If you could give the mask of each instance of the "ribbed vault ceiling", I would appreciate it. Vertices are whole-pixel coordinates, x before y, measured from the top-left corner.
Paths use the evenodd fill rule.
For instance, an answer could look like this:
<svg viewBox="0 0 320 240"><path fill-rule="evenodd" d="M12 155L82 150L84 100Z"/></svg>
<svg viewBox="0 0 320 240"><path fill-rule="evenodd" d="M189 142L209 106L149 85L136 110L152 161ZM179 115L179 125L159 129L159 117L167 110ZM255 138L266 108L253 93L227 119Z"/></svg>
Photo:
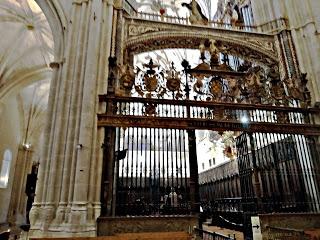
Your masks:
<svg viewBox="0 0 320 240"><path fill-rule="evenodd" d="M43 77L37 77L36 74L44 71L40 70L46 70L50 71L49 64L53 59L53 45L52 34L48 23L43 13L34 0L0 0L0 30L1 34L0 43L0 93L4 88L6 86L12 84L12 82L18 79L29 79L30 84L33 80L27 77L31 74L35 74L34 78L40 80L45 80L49 75L43 75ZM21 83L21 86L25 86L26 84Z"/></svg>

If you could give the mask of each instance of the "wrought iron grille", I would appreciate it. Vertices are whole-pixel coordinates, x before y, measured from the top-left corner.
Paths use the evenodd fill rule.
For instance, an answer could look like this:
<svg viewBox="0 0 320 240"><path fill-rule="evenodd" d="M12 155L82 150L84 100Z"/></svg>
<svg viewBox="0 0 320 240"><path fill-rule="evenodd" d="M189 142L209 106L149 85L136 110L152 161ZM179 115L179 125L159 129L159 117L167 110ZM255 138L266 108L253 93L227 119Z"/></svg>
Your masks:
<svg viewBox="0 0 320 240"><path fill-rule="evenodd" d="M320 161L318 149L319 147L313 137L306 136L295 134L255 133L251 134L244 133L238 139L237 143L239 168L242 196L245 200L248 209L254 210L257 212L316 212L320 211L320 192L319 177Z"/></svg>
<svg viewBox="0 0 320 240"><path fill-rule="evenodd" d="M219 103L184 100L152 99L129 97L115 97L104 95L100 95L100 101L106 102L106 113L98 114L99 126L119 126L128 127L132 126L143 127L175 128L184 129L204 129L228 131L268 132L289 133L303 133L307 135L315 135L319 134L319 125L313 124L313 116L319 112L319 109L311 108L303 108L281 107L262 105L256 105L229 103Z"/></svg>
<svg viewBox="0 0 320 240"><path fill-rule="evenodd" d="M200 197L203 208L206 214L210 216L220 216L214 219L218 224L236 229L243 230L248 238L251 234L251 222L250 217L260 213L283 212L320 212L320 167L319 144L315 137L296 134L260 133L262 132L250 133L244 132L236 138L237 152L237 162L230 162L222 166L212 169L207 172L200 175ZM228 170L233 163L232 170L223 175L220 172L228 166ZM222 176L222 177L215 178L214 176Z"/></svg>
<svg viewBox="0 0 320 240"><path fill-rule="evenodd" d="M190 175L189 168L189 152L188 147L187 134L185 130L173 129L145 128L117 128L116 153L122 157L117 157L118 160L115 165L116 187L116 215L120 216L135 215L158 215L189 214L190 212L189 179ZM126 154L122 153L126 150Z"/></svg>

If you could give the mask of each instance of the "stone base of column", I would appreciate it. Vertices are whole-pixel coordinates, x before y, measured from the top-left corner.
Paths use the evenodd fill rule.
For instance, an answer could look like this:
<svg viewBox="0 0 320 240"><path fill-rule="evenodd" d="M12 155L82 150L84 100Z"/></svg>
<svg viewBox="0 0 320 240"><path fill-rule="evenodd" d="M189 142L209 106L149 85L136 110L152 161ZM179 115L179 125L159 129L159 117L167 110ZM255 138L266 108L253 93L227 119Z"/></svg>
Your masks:
<svg viewBox="0 0 320 240"><path fill-rule="evenodd" d="M84 227L88 228L87 231L71 232L62 230L65 227L61 226L62 229L60 231L56 230L54 231L48 230L46 231L30 229L29 233L28 234L28 238L51 238L56 237L60 238L79 237L96 237L96 227L94 226L82 226L83 229ZM90 230L90 228L93 228L93 230Z"/></svg>
<svg viewBox="0 0 320 240"><path fill-rule="evenodd" d="M54 211L53 206L49 207L46 203L44 206L40 204L34 204L30 215L31 225L28 235L29 239L31 237L37 238L42 237L96 237L96 219L100 213L100 204L93 204L82 203L78 202L71 205L59 204L58 208Z"/></svg>

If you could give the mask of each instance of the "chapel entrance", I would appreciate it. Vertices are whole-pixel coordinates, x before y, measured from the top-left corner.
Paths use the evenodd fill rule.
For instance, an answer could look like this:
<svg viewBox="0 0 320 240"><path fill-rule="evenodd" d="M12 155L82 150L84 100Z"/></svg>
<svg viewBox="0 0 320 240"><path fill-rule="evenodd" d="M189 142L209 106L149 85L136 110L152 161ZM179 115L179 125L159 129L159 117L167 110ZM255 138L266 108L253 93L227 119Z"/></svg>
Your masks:
<svg viewBox="0 0 320 240"><path fill-rule="evenodd" d="M231 68L227 55L218 53L219 41L206 41L200 54L201 63L193 67L184 59L181 64L184 70L178 71L173 62L164 69L151 59L140 67L135 69L128 64L120 67L110 57L109 90L108 94L99 96L100 102L104 104L105 112L98 114L98 126L104 128L105 141L103 145L104 153L101 194L102 216L99 221L108 221L109 229L102 233L113 234L107 231L118 225L109 221L126 221L125 226L120 231L128 232L145 231L155 231L166 223L176 223L167 225L165 229L183 230L197 224L200 206L208 217L213 215L239 225L249 237L251 229L250 217L262 212L277 211L319 211L319 176L313 174L310 169L316 169L319 164L316 138L320 134L319 127L314 121L314 116L319 113L317 109L307 108L309 97L305 79L295 79L300 84L292 84L293 78L282 81L278 72L268 66L262 66L233 57L238 66ZM232 131L235 139L236 163L235 174L231 176L228 168L212 175L204 176L198 174L198 159L196 145L196 130L206 130L215 131L221 134L226 131ZM307 190L307 199L302 199L297 192ZM236 216L236 219L229 219L230 215ZM128 219L133 222L129 227Z"/></svg>

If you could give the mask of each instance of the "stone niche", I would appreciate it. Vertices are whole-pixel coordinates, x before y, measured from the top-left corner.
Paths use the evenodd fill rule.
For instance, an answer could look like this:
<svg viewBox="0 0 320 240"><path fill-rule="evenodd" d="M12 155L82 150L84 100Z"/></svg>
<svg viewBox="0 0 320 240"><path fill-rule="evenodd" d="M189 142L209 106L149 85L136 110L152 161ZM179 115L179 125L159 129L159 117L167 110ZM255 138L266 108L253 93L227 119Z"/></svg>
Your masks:
<svg viewBox="0 0 320 240"><path fill-rule="evenodd" d="M122 233L128 233L151 232L172 232L179 231L190 232L193 227L198 225L198 218L194 216L152 216L148 217L144 216L142 217L139 216L135 217L102 217L98 218L97 223L97 236L108 236L117 234Z"/></svg>
<svg viewBox="0 0 320 240"><path fill-rule="evenodd" d="M301 240L314 239L320 237L320 213L278 213L276 214L263 214L259 215L260 222L261 226L262 239L265 240Z"/></svg>

